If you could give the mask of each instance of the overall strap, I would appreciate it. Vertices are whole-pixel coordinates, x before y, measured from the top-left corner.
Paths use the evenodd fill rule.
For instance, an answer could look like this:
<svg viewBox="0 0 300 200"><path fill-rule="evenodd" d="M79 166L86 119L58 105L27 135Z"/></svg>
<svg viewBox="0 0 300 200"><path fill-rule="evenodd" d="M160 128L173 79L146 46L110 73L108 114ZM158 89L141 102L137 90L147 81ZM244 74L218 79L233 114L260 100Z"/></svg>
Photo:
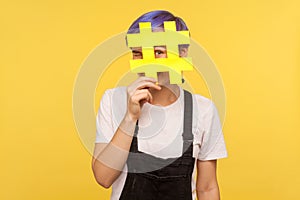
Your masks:
<svg viewBox="0 0 300 200"><path fill-rule="evenodd" d="M183 134L182 133L183 141L183 155L184 157L188 157L192 156L193 152L193 135L192 130L193 112L193 102L191 93L185 90L184 91L184 115Z"/></svg>
<svg viewBox="0 0 300 200"><path fill-rule="evenodd" d="M138 151L138 145L137 136L139 128L138 124L138 120L137 120L134 132L134 134L130 148L130 152L137 153Z"/></svg>

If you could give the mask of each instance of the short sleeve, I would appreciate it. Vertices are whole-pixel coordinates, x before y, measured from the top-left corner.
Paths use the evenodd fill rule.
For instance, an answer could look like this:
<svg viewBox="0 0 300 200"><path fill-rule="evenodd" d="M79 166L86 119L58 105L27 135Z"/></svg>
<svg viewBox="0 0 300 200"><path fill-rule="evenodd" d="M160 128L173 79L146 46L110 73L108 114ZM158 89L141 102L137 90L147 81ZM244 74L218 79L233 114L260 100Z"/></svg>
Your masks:
<svg viewBox="0 0 300 200"><path fill-rule="evenodd" d="M223 134L218 112L213 102L211 102L207 111L203 115L202 122L203 132L201 140L200 150L198 155L198 159L201 160L211 160L223 158L227 157L227 152Z"/></svg>
<svg viewBox="0 0 300 200"><path fill-rule="evenodd" d="M111 107L111 102L110 93L107 89L105 92L102 97L96 118L96 138L95 143L108 143L111 139L114 133L113 130L112 120Z"/></svg>

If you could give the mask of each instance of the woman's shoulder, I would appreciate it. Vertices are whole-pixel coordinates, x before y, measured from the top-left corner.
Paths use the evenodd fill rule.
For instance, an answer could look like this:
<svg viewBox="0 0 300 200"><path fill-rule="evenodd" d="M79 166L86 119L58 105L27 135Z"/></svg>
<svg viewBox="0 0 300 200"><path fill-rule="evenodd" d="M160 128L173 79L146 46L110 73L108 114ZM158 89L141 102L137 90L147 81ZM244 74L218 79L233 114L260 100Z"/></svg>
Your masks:
<svg viewBox="0 0 300 200"><path fill-rule="evenodd" d="M110 88L106 89L103 94L101 100L101 102L104 102L104 104L114 104L119 103L123 101L127 98L126 87L124 86L119 86L121 87Z"/></svg>
<svg viewBox="0 0 300 200"><path fill-rule="evenodd" d="M126 88L128 87L124 86L118 86L120 87L110 88L106 89L105 92L105 93L109 95L120 94L126 93Z"/></svg>
<svg viewBox="0 0 300 200"><path fill-rule="evenodd" d="M102 97L105 98L112 100L115 100L125 98L127 97L126 88L128 87L122 86L118 86L120 87L110 88L106 89L104 92Z"/></svg>
<svg viewBox="0 0 300 200"><path fill-rule="evenodd" d="M195 106L192 106L198 110L198 111L202 111L202 113L211 109L214 105L213 101L209 98L204 96L205 95L199 94L192 94L193 100L193 105Z"/></svg>

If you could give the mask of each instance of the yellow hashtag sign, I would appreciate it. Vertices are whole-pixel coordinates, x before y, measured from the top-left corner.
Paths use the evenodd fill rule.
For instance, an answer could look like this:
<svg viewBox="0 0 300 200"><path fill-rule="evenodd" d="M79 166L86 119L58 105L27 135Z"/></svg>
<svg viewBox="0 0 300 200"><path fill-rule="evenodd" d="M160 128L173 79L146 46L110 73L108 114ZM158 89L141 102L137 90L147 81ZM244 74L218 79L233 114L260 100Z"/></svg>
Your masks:
<svg viewBox="0 0 300 200"><path fill-rule="evenodd" d="M178 84L182 83L181 76L181 71L191 71L193 68L192 61L190 57L180 57L178 45L183 44L190 44L189 31L176 31L176 26L175 21L164 21L164 32L152 32L151 22L139 22L140 33L127 34L127 39L128 47L142 47L143 59L134 59L130 60L130 67L132 72L137 73L145 73L146 76L157 78L157 72L162 72L169 71L170 83L173 84ZM155 58L154 50L154 46L167 46L167 58Z"/></svg>

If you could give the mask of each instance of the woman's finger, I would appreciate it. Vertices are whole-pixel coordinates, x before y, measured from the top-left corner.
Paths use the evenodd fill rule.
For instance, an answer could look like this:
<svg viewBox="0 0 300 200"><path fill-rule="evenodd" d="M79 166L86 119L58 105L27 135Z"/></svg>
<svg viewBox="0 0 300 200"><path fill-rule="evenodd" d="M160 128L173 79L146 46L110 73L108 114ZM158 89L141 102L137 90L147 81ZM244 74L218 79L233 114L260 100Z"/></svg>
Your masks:
<svg viewBox="0 0 300 200"><path fill-rule="evenodd" d="M152 97L152 96L148 89L140 89L142 90L137 90L134 94L132 100L133 98L136 102L140 102L142 99L146 99L149 102L151 103L153 98Z"/></svg>

